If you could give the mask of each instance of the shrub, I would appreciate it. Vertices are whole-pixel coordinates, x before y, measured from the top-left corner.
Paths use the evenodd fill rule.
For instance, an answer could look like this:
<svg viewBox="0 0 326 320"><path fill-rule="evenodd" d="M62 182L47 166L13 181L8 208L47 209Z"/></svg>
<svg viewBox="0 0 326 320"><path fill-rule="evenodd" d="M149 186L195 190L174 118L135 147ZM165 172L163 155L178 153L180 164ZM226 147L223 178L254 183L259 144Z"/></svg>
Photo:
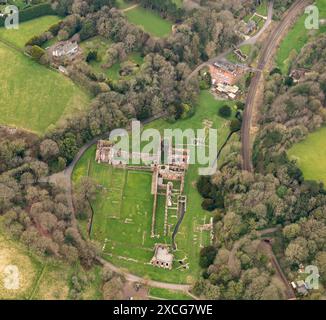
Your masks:
<svg viewBox="0 0 326 320"><path fill-rule="evenodd" d="M60 22L54 24L49 27L48 31L52 33L53 36L57 36L59 31L60 31L62 23L62 21L58 21Z"/></svg>
<svg viewBox="0 0 326 320"><path fill-rule="evenodd" d="M230 117L232 113L231 108L227 105L223 105L219 110L219 112L218 112L220 116L224 118L228 118Z"/></svg>
<svg viewBox="0 0 326 320"><path fill-rule="evenodd" d="M202 203L202 208L207 211L214 211L217 207L215 201L212 199L204 199L204 201Z"/></svg>
<svg viewBox="0 0 326 320"><path fill-rule="evenodd" d="M294 79L292 77L288 76L289 77L286 77L284 82L286 86L291 87L289 86L293 86L294 82Z"/></svg>
<svg viewBox="0 0 326 320"><path fill-rule="evenodd" d="M200 261L199 263L202 268L206 268L210 266L213 263L217 253L216 249L212 246L207 246L209 247L204 247L200 252Z"/></svg>
<svg viewBox="0 0 326 320"><path fill-rule="evenodd" d="M237 101L236 104L238 110L244 110L245 108L245 103L240 101Z"/></svg>
<svg viewBox="0 0 326 320"><path fill-rule="evenodd" d="M198 181L197 182L197 189L201 196L205 198L211 198L214 191L214 187L211 182L211 178L207 176L200 176Z"/></svg>
<svg viewBox="0 0 326 320"><path fill-rule="evenodd" d="M56 13L55 12L52 8L50 3L40 3L42 4L35 5L21 11L19 17L20 22L28 21L33 19L36 18L47 15L53 15Z"/></svg>
<svg viewBox="0 0 326 320"><path fill-rule="evenodd" d="M240 130L241 128L241 121L237 119L233 119L230 124L230 128L231 132L235 132Z"/></svg>
<svg viewBox="0 0 326 320"><path fill-rule="evenodd" d="M93 50L92 50L90 51L89 51L86 58L86 62L88 63L92 61L96 61L98 57L98 55L97 51Z"/></svg>
<svg viewBox="0 0 326 320"><path fill-rule="evenodd" d="M41 57L45 54L45 50L40 47L36 45L35 45L30 48L29 53L32 57L34 60L39 61L40 61Z"/></svg>

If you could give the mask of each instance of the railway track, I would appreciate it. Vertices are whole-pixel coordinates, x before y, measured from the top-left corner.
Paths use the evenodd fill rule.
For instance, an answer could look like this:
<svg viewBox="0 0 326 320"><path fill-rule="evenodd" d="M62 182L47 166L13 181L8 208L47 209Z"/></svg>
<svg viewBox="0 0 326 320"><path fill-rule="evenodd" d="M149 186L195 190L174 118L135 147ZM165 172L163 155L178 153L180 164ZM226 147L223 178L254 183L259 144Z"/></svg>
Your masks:
<svg viewBox="0 0 326 320"><path fill-rule="evenodd" d="M254 108L254 106L259 89L259 84L262 78L264 69L265 70L268 63L273 56L275 50L287 29L288 27L293 21L311 1L307 0L299 0L292 5L272 34L268 38L264 47L263 52L259 60L257 69L261 71L256 72L251 82L246 102L246 106L243 118L243 122L241 131L242 151L242 170L253 172L251 142L251 137L250 133Z"/></svg>

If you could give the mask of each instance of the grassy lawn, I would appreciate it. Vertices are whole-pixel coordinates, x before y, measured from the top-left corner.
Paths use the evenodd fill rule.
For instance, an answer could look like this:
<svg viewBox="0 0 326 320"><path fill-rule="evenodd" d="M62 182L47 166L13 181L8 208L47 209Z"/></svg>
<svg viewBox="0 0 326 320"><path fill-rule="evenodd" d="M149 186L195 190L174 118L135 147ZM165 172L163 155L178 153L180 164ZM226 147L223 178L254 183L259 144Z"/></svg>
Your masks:
<svg viewBox="0 0 326 320"><path fill-rule="evenodd" d="M267 0L263 0L262 4L257 7L256 12L258 14L263 16L267 16L268 12L268 2Z"/></svg>
<svg viewBox="0 0 326 320"><path fill-rule="evenodd" d="M165 289L157 288L150 288L149 293L150 298L154 299L171 300L193 300L189 295L179 292Z"/></svg>
<svg viewBox="0 0 326 320"><path fill-rule="evenodd" d="M324 144L326 137L326 126L309 135L304 141L294 145L288 152L289 157L296 160L301 170L303 171L305 179L310 180L315 180L323 182L326 186L326 150Z"/></svg>
<svg viewBox="0 0 326 320"><path fill-rule="evenodd" d="M40 34L45 31L53 24L59 21L59 17L55 16L45 16L25 22L19 24L19 30L7 30L3 28L0 28L0 39L3 39L12 43L18 47L24 48L26 42L32 37L36 35Z"/></svg>
<svg viewBox="0 0 326 320"><path fill-rule="evenodd" d="M305 27L305 22L307 15L303 14L296 22L287 35L281 43L276 56L276 60L277 66L281 69L284 74L288 73L291 67L291 63L294 59L300 52L304 46L311 38L311 36L316 35L321 32L325 32L326 30L325 26L317 30L307 30ZM320 11L320 19L326 19L326 0L317 0L316 4Z"/></svg>
<svg viewBox="0 0 326 320"><path fill-rule="evenodd" d="M159 240L150 238L153 198L150 191L151 185L151 173L132 171L114 168L108 165L94 163L96 146L92 146L83 157L75 169L73 178L75 183L83 176L89 175L97 181L98 185L102 187L93 206L95 213L92 234L92 238L100 243L103 249L103 257L117 265L127 269L133 273L157 280L179 283L190 283L200 275L199 259L200 247L210 244L209 231L200 232L198 226L209 223L210 215L201 208L202 199L197 190L195 184L198 178L198 165L190 166L186 176L185 187L185 193L188 198L187 211L176 238L178 249L174 252L175 258L174 268L170 271L154 268L148 264L153 255L153 248L156 242L171 244L172 227L167 237L163 235L164 206L165 197L159 196L158 203L156 231L160 236ZM195 129L203 128L203 120L211 120L214 128L218 129L220 139L217 144L222 145L229 131L227 124L228 122L217 115L218 110L225 102L215 100L209 92L203 91L200 96L196 114L191 119L181 120L173 124L169 123L164 120L159 120L148 125L144 128L154 128L162 131L166 128ZM178 260L185 258L190 267L188 270L178 269L179 265ZM169 224L175 225L177 219L172 212L169 216Z"/></svg>
<svg viewBox="0 0 326 320"><path fill-rule="evenodd" d="M148 10L139 6L131 10L124 12L130 22L143 28L145 32L147 32L156 37L166 37L171 33L172 29L172 22L161 18L158 14L150 10L149 10Z"/></svg>
<svg viewBox="0 0 326 320"><path fill-rule="evenodd" d="M118 80L122 78L119 72L120 72L123 63L118 62L113 65L109 68L103 68L103 65L105 65L106 58L105 56L107 50L112 43L111 41L105 38L100 36L96 36L81 43L81 46L84 52L85 56L92 50L96 50L99 58L95 61L91 61L89 64L93 69L97 73L103 73L112 80ZM138 52L134 52L129 54L126 61L130 61L140 66L143 62L143 58ZM124 79L129 78L129 76L125 76Z"/></svg>
<svg viewBox="0 0 326 320"><path fill-rule="evenodd" d="M89 101L88 96L69 79L60 74L50 70L33 61L27 57L0 43L0 60L2 63L0 70L0 123L20 127L34 132L38 134L42 134L48 129L50 125L55 125L62 116L77 111L86 107Z"/></svg>

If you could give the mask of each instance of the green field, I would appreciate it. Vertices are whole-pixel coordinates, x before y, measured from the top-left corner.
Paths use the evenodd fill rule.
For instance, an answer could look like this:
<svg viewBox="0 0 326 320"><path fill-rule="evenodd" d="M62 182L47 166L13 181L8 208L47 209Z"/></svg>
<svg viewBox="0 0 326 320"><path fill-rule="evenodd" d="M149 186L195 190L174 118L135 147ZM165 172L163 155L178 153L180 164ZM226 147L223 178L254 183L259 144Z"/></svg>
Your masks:
<svg viewBox="0 0 326 320"><path fill-rule="evenodd" d="M184 293L180 292L173 291L165 289L157 288L150 288L149 293L149 297L152 299L171 300L192 300L192 298L188 295Z"/></svg>
<svg viewBox="0 0 326 320"><path fill-rule="evenodd" d="M0 60L2 63L0 70L0 123L15 126L32 131L38 134L42 134L48 129L50 125L55 125L61 117L68 114L85 108L89 101L88 96L69 79L58 73L50 70L42 66L20 53L0 43Z"/></svg>
<svg viewBox="0 0 326 320"><path fill-rule="evenodd" d="M294 145L288 152L290 159L296 160L298 165L303 172L306 180L314 180L323 182L326 186L326 150L325 146L326 134L326 128L324 127L309 135L304 141Z"/></svg>
<svg viewBox="0 0 326 320"><path fill-rule="evenodd" d="M268 12L268 0L263 0L261 5L258 6L256 10L256 13L264 16L267 16Z"/></svg>
<svg viewBox="0 0 326 320"><path fill-rule="evenodd" d="M95 212L92 233L92 238L100 242L103 249L103 257L117 265L123 267L136 274L158 280L179 283L190 283L199 276L200 271L199 264L199 253L201 247L210 243L210 235L208 231L201 232L198 227L210 221L210 215L201 208L202 199L197 190L195 184L198 178L198 167L194 165L190 166L186 176L185 187L185 193L188 198L187 211L176 239L178 248L175 254L175 263L172 271L155 268L148 264L152 257L154 245L158 242L170 244L172 229L167 237L163 237L163 208L165 197L159 195L157 215L156 229L160 236L159 240L150 238L153 198L150 191L151 185L151 173L132 171L114 168L108 165L95 163L95 146L92 146L78 164L73 175L74 182L78 182L81 177L88 174L102 187L93 206ZM203 128L203 120L212 120L214 128L218 128L219 138L218 144L222 145L229 131L227 121L217 116L218 108L225 103L214 99L208 91L201 93L196 114L192 118L172 124L162 120L156 121L144 127L157 129L161 131L166 128L195 129ZM179 265L178 260L186 258L190 266L189 270L178 269ZM170 214L169 223L174 225L178 218ZM86 223L83 221L82 225L85 231Z"/></svg>
<svg viewBox="0 0 326 320"><path fill-rule="evenodd" d="M59 17L55 16L44 16L39 18L25 22L19 24L19 29L15 30L7 30L3 28L0 28L0 38L10 42L16 46L23 49L27 41L35 35L40 34L45 31L53 24L59 21Z"/></svg>
<svg viewBox="0 0 326 320"><path fill-rule="evenodd" d="M124 12L130 22L143 28L145 32L147 32L156 37L166 37L171 33L172 29L172 22L169 21L162 18L155 12L139 6L131 10Z"/></svg>
<svg viewBox="0 0 326 320"><path fill-rule="evenodd" d="M288 73L291 66L291 63L299 53L304 46L311 38L313 36L326 31L325 25L318 30L307 30L305 27L305 22L307 15L303 14L296 22L281 43L276 56L276 60L277 66L281 69L284 74ZM320 11L320 19L326 19L326 0L317 0L316 4Z"/></svg>

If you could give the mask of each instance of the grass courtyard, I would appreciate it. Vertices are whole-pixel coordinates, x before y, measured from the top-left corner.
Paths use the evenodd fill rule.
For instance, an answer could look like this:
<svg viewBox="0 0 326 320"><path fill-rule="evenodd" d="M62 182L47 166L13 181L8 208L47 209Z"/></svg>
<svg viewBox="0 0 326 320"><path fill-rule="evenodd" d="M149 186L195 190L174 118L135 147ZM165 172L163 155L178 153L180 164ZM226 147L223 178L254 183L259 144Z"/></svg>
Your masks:
<svg viewBox="0 0 326 320"><path fill-rule="evenodd" d="M198 192L195 185L198 178L198 165L191 165L188 170L185 183L185 193L188 198L187 211L176 238L178 250L174 252L175 258L174 268L170 271L152 267L149 263L153 255L153 249L156 242L171 244L171 229L167 237L163 236L164 212L165 197L159 195L156 225L156 229L160 236L159 240L150 238L153 198L151 194L151 173L119 169L103 164L98 164L94 161L96 146L92 146L77 165L73 177L75 183L82 177L88 175L94 179L101 188L96 199L92 205L95 213L91 237L101 243L103 251L103 257L116 265L126 269L135 274L157 280L179 283L190 283L199 276L200 271L199 262L199 254L201 247L210 244L210 235L208 231L200 231L198 227L209 222L211 215L201 208L202 199ZM203 128L203 121L211 119L213 127L218 129L220 139L217 145L222 145L229 131L228 122L217 115L218 110L225 102L215 100L208 91L203 91L200 96L196 114L191 118L179 121L173 124L169 123L164 120L158 120L144 127L147 128L154 128L161 131L166 128L195 129ZM190 264L188 270L180 269L178 260L183 260ZM177 215L169 214L169 224L174 225L177 221ZM82 226L86 229L86 223L82 221Z"/></svg>
<svg viewBox="0 0 326 320"><path fill-rule="evenodd" d="M322 26L319 30L307 30L305 27L305 21L308 15L303 14L296 22L281 43L276 56L276 62L277 66L281 69L284 74L288 73L291 67L291 63L300 52L304 46L311 38L311 37L323 32L326 32L326 27ZM319 19L326 19L326 0L317 0L315 3L319 10Z"/></svg>
<svg viewBox="0 0 326 320"><path fill-rule="evenodd" d="M325 147L326 131L326 127L323 127L315 132L308 135L308 137L303 141L294 145L288 152L289 158L297 161L298 165L303 172L306 180L314 180L323 182L326 186L326 151Z"/></svg>

